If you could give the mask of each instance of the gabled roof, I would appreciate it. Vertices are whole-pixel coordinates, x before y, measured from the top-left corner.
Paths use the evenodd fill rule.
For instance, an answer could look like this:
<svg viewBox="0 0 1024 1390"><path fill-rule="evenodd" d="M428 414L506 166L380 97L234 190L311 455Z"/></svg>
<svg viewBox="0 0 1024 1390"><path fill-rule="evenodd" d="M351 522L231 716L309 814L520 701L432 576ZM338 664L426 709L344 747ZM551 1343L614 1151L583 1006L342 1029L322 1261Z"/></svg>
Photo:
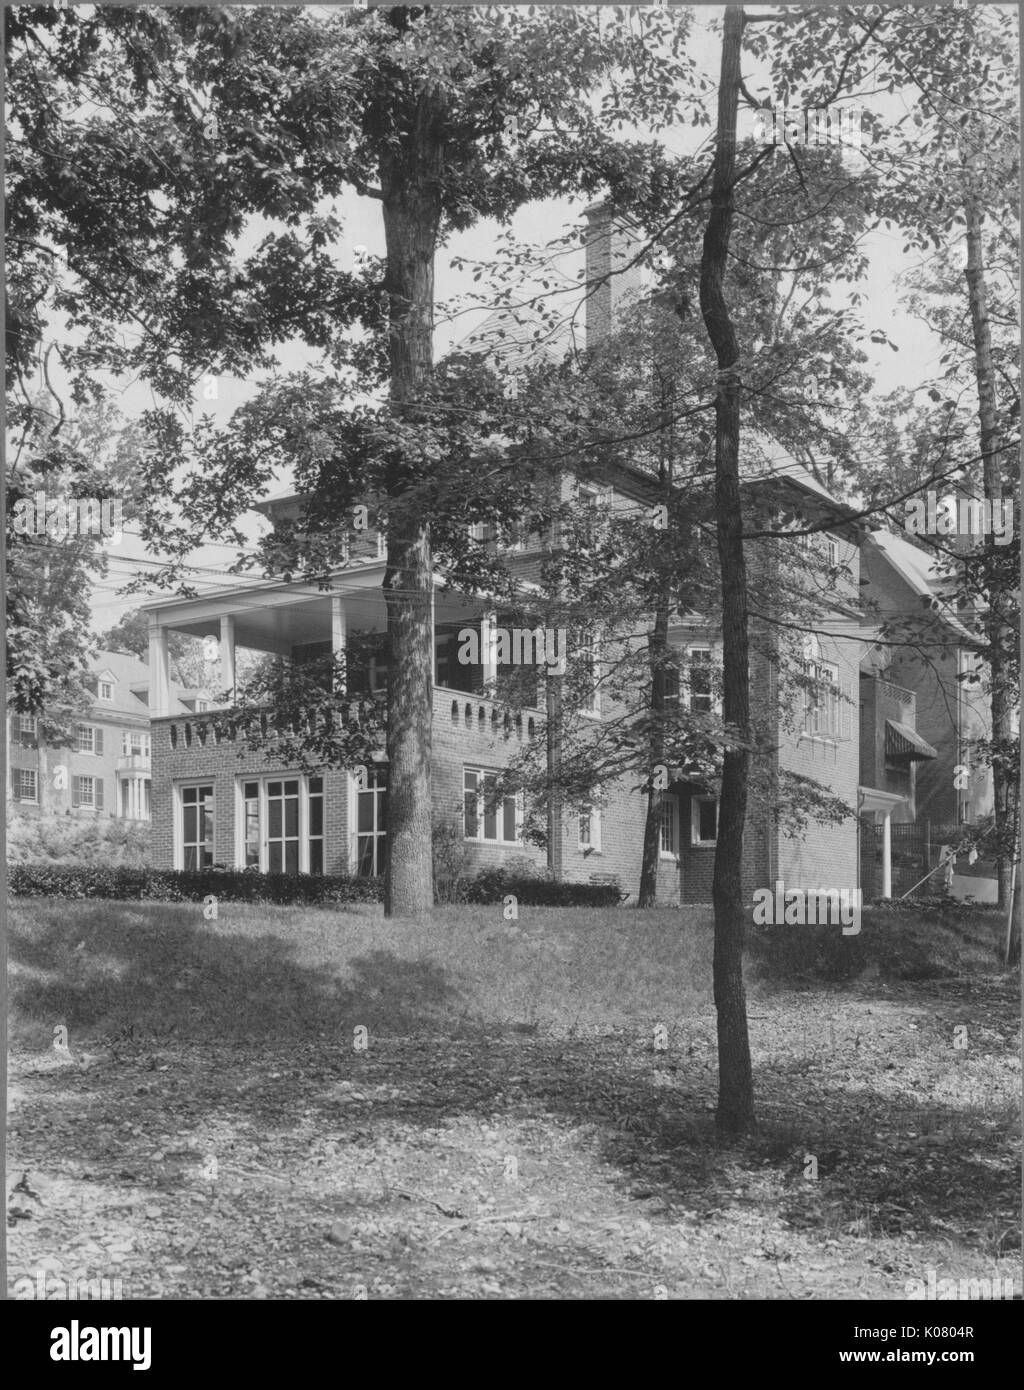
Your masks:
<svg viewBox="0 0 1024 1390"><path fill-rule="evenodd" d="M96 713L123 713L146 718L150 712L145 697L149 688L149 667L134 654L104 650L100 650L90 667L96 679L113 679L114 695L112 700L97 701L94 708ZM187 694L177 682L169 682L171 713L186 713L186 706L181 703L181 696Z"/></svg>
<svg viewBox="0 0 1024 1390"><path fill-rule="evenodd" d="M922 611L926 606L932 609L934 617L943 622L965 640L971 641L971 634L951 609L946 596L951 575L944 570L941 556L933 555L893 532L886 530L871 531L868 543L911 591L922 599Z"/></svg>

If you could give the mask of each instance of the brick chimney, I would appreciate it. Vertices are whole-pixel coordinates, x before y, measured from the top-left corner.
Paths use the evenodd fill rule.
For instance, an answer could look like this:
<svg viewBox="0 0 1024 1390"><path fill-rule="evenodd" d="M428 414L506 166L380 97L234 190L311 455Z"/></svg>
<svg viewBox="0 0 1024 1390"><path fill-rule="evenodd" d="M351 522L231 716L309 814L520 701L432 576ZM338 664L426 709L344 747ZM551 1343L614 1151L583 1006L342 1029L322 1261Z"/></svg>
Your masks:
<svg viewBox="0 0 1024 1390"><path fill-rule="evenodd" d="M604 199L589 206L584 212L587 222L585 239L587 298L585 304L586 346L592 349L608 337L620 324L627 300L633 298L643 285L643 268L639 263L626 270L620 270L639 250L643 243L642 238L622 217L612 217L608 200Z"/></svg>

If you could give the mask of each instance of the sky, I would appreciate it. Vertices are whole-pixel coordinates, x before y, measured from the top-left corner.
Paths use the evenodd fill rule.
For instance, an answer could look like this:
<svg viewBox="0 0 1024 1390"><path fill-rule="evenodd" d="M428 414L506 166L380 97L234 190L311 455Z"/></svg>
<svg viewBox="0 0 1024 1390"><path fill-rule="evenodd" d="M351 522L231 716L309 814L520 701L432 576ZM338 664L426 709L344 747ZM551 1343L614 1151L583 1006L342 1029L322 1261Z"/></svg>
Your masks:
<svg viewBox="0 0 1024 1390"><path fill-rule="evenodd" d="M868 278L857 287L866 299L861 311L867 330L882 329L900 351L865 342L869 369L878 373L884 390L913 385L938 370L939 344L929 331L902 309L895 288L898 277L917 264L917 257L904 255L900 233L873 232L865 243L869 258ZM483 221L469 231L457 234L438 252L435 287L439 304L455 301L480 288L473 284L470 270L453 267L452 257L486 257L502 229L495 222ZM95 586L93 624L96 632L106 628L141 601L138 595L126 597L117 592L146 557L139 538L128 533L117 546L109 546L110 574ZM361 246L374 255L383 254L384 242L380 202L352 194L337 200L332 209L344 226L344 234L336 249L341 267L351 269ZM581 223L586 199L561 199L529 205L515 216L510 227L519 241L537 246ZM718 72L721 8L711 5L697 12L689 47L702 71L714 80ZM209 411L222 423L257 390L257 381L220 377L215 381L216 400L209 400L210 384L197 391L196 415ZM486 316L486 307L450 320L438 313L434 355L441 356ZM708 127L681 126L657 135L672 152L691 153L708 140ZM233 561L234 549L209 544L194 554L194 563L219 572ZM154 403L147 389L137 384L122 391L119 407L130 418ZM312 362L312 355L299 343L285 345L278 353L281 372L299 370ZM745 80L754 92L765 93L768 87L748 58L744 70ZM267 228L252 224L239 246L242 255L255 247ZM559 262L569 277L582 268L583 248ZM194 580L201 592L221 586L215 574L205 574ZM888 105L883 115L899 116L898 100L883 95L872 99ZM247 530L254 537L266 524L250 512Z"/></svg>

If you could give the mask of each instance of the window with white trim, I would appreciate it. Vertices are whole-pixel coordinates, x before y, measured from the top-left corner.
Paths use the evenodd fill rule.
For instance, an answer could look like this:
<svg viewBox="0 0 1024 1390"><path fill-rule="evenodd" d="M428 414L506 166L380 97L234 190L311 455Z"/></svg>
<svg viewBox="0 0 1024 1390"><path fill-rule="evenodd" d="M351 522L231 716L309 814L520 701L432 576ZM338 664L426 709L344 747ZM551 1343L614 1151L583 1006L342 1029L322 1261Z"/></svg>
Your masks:
<svg viewBox="0 0 1024 1390"><path fill-rule="evenodd" d="M665 795L662 799L659 831L660 835L660 846L659 850L661 858L677 859L679 854L679 806L677 798L672 795Z"/></svg>
<svg viewBox="0 0 1024 1390"><path fill-rule="evenodd" d="M700 847L714 846L717 842L718 834L718 815L719 805L717 797L699 796L691 798L691 844Z"/></svg>
<svg viewBox="0 0 1024 1390"><path fill-rule="evenodd" d="M825 543L826 561L829 568L837 568L840 563L840 548L838 540L831 536L825 536Z"/></svg>
<svg viewBox="0 0 1024 1390"><path fill-rule="evenodd" d="M85 775L72 775L72 806L102 810L104 806L104 783L102 778Z"/></svg>
<svg viewBox="0 0 1024 1390"><path fill-rule="evenodd" d="M122 731L122 756L150 756L151 750L150 734L139 731Z"/></svg>
<svg viewBox="0 0 1024 1390"><path fill-rule="evenodd" d="M464 770L464 837L472 841L513 844L518 843L521 817L519 796L514 793L497 794L498 772L467 766Z"/></svg>
<svg viewBox="0 0 1024 1390"><path fill-rule="evenodd" d="M194 784L180 787L181 832L179 860L185 870L197 870L212 866L214 843L214 789L212 784Z"/></svg>
<svg viewBox="0 0 1024 1390"><path fill-rule="evenodd" d="M100 700L107 701L112 701L114 697L114 686L112 682L100 680L98 684L98 694Z"/></svg>
<svg viewBox="0 0 1024 1390"><path fill-rule="evenodd" d="M804 673L809 683L804 689L804 732L809 735L837 739L840 735L841 701L838 666L833 663L812 659L804 661Z"/></svg>
<svg viewBox="0 0 1024 1390"><path fill-rule="evenodd" d="M76 732L76 748L79 753L101 755L103 751L103 729L98 727L89 725L78 725Z"/></svg>
<svg viewBox="0 0 1024 1390"><path fill-rule="evenodd" d="M324 784L321 776L284 776L277 774L241 781L241 860L245 867L268 873L296 874L301 873L322 874L324 870Z"/></svg>
<svg viewBox="0 0 1024 1390"><path fill-rule="evenodd" d="M33 802L38 801L38 778L36 769L14 768L12 772L12 787L14 799L22 801Z"/></svg>
<svg viewBox="0 0 1024 1390"><path fill-rule="evenodd" d="M356 875L362 877L375 877L384 875L387 826L387 768L379 766L366 768L365 784L357 782L356 801Z"/></svg>

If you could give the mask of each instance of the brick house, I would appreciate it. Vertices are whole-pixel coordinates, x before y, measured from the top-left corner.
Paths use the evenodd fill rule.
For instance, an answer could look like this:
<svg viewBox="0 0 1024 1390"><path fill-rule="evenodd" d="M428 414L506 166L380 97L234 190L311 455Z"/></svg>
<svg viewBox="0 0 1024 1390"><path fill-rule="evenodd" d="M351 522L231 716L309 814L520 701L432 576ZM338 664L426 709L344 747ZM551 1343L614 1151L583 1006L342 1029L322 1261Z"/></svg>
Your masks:
<svg viewBox="0 0 1024 1390"><path fill-rule="evenodd" d="M15 815L66 814L84 818L121 818L148 822L151 812L151 762L148 667L134 656L120 652L100 651L93 662L88 687L93 697L89 711L78 721L72 745L47 745L36 717L8 713L9 778L8 809ZM170 706L178 713L193 713L204 704L201 694L171 683L167 695Z"/></svg>
<svg viewBox="0 0 1024 1390"><path fill-rule="evenodd" d="M149 603L153 782L153 856L157 867L246 866L266 871L374 874L382 869L386 827L386 766L381 753L363 773L327 767L306 773L219 735L214 717L172 710L167 684L169 631L218 640L224 687L233 689L238 648L301 659L302 653L342 653L352 637L384 636L384 539L372 530L351 534L348 564L333 575L329 592L268 577L187 600L163 599ZM752 710L768 727L768 796L750 805L744 867L745 892L782 880L792 887L855 887L859 872L856 817L839 825L811 823L800 837L776 822L772 789L786 773L815 779L851 808L857 808L861 781L856 716L863 634L860 594L861 531L851 510L833 498L799 465L759 441L744 439L744 506L777 525L798 518L830 528L803 541L831 575L820 597L818 633L788 633L784 621L752 653ZM645 804L633 778L601 787L600 803L581 813L554 814L555 830L546 853L521 839L523 807L515 795L494 806L487 789L527 741L544 739L546 698L543 678L517 714L506 709L502 699L504 672L491 636L504 625L501 612L442 587L439 579L434 595L435 652L431 776L435 814L459 822L469 869L527 859L569 882L615 877L633 897L638 890ZM718 812L715 790L678 770L664 793L658 895L664 904L710 901ZM681 669L691 673L682 695L696 712L709 710L716 696L699 669L720 664L721 635L698 614L675 614L668 637ZM561 497L614 512L652 499L652 479L626 468L611 467L599 483L565 473ZM600 285L586 303L588 342L605 335L642 283L636 269ZM618 241L602 203L587 210L588 280L627 260L631 237ZM789 643L812 685L791 710L780 708L778 670L782 643ZM530 350L492 316L466 344L486 353L503 352L515 371L515 353ZM526 585L536 573L547 540L528 535L511 550L508 565ZM257 505L269 522L295 520L302 498L287 493ZM454 658L459 633L466 626L481 630L480 661L462 664ZM371 655L350 677L371 691L387 686L383 663ZM770 583L780 547L754 543L748 560ZM599 659L595 659L596 686L591 718L603 718Z"/></svg>

